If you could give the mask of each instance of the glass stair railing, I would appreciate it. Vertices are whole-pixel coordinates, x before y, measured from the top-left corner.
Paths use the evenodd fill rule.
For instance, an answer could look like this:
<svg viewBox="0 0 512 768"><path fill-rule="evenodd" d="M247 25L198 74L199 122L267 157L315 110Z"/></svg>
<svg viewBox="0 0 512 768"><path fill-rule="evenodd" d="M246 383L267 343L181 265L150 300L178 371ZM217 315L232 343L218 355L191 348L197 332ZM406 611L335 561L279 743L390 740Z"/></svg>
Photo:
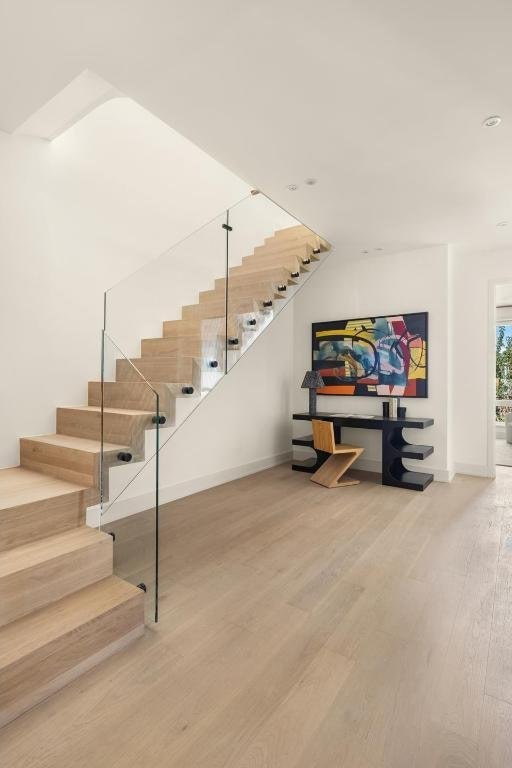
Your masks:
<svg viewBox="0 0 512 768"><path fill-rule="evenodd" d="M213 390L308 279L331 246L260 192L251 194L106 292L102 345L101 380L89 384L89 404L101 407L101 476L99 514L100 526L114 536L115 573L147 591L146 612L148 620L158 620L158 556L160 487L159 468L161 452L206 396Z"/></svg>

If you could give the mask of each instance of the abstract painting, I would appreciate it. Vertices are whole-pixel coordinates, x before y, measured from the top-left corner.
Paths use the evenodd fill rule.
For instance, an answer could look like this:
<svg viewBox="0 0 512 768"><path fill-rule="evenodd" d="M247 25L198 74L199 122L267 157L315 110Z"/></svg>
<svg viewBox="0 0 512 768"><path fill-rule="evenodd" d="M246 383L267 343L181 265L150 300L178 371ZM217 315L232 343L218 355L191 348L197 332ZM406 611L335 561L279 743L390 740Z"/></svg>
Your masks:
<svg viewBox="0 0 512 768"><path fill-rule="evenodd" d="M415 313L316 323L312 324L312 368L320 372L326 386L317 390L319 394L336 395L417 397L427 397L428 375L427 359L428 347L428 312Z"/></svg>

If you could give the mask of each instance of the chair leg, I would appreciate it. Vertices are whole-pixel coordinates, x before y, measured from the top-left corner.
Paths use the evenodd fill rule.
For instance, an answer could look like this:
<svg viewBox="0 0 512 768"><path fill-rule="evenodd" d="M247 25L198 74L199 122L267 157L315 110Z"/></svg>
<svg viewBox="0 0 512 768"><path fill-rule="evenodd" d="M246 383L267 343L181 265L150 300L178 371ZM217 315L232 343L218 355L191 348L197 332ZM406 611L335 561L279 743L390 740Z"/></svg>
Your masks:
<svg viewBox="0 0 512 768"><path fill-rule="evenodd" d="M321 466L311 477L311 481L315 482L329 488L340 487L357 484L361 481L344 475L347 470L362 453L364 449L358 449L350 452L339 454L334 454L326 461Z"/></svg>

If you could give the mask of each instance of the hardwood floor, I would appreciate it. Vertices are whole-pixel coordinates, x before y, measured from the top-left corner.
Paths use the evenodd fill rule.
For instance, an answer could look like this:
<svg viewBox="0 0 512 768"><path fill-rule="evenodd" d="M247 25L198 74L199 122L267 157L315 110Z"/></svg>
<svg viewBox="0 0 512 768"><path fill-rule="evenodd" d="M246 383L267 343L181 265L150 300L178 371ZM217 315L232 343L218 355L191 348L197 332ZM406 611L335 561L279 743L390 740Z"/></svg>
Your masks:
<svg viewBox="0 0 512 768"><path fill-rule="evenodd" d="M497 481L459 476L452 484L433 483L424 494L381 486L366 475L360 485L328 491L284 465L169 504L161 513L161 622L132 646L104 662L0 731L0 764L14 768L145 768L155 766L174 768L509 768L512 764L512 469L499 468Z"/></svg>

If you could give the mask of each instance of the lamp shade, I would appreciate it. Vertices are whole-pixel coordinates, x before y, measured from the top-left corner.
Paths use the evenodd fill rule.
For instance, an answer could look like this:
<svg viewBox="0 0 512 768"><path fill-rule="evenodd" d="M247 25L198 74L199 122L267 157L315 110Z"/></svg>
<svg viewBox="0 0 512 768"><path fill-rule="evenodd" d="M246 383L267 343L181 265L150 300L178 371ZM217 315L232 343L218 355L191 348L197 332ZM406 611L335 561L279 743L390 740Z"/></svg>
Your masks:
<svg viewBox="0 0 512 768"><path fill-rule="evenodd" d="M314 389L319 388L324 386L324 382L322 377L318 371L307 371L305 375L302 383L301 388Z"/></svg>

